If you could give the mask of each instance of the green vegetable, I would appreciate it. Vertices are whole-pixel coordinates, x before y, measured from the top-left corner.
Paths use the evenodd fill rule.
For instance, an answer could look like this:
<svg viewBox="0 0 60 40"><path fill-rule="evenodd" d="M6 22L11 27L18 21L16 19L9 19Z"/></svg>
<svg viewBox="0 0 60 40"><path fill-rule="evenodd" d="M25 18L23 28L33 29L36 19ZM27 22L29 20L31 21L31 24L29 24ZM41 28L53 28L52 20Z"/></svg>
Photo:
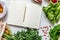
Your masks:
<svg viewBox="0 0 60 40"><path fill-rule="evenodd" d="M3 34L3 38L5 38L7 40L13 40L12 36L10 36L5 33Z"/></svg>
<svg viewBox="0 0 60 40"><path fill-rule="evenodd" d="M53 20L54 17L53 12L52 10L51 12L49 12L47 13L48 19Z"/></svg>
<svg viewBox="0 0 60 40"><path fill-rule="evenodd" d="M56 18L58 21L60 18L60 13L59 13Z"/></svg>
<svg viewBox="0 0 60 40"><path fill-rule="evenodd" d="M27 29L27 31L23 31L19 32L19 31L14 35L16 40L41 40L41 36L38 35L38 31L33 29Z"/></svg>
<svg viewBox="0 0 60 40"><path fill-rule="evenodd" d="M23 31L19 32L19 31L15 34L13 36L9 36L5 34L4 35L7 40L41 40L42 37L38 35L38 31L33 29L27 29L27 31Z"/></svg>
<svg viewBox="0 0 60 40"><path fill-rule="evenodd" d="M50 30L49 34L50 36L50 40L58 40L58 39L60 36L60 24L56 25L58 26L54 26L54 28Z"/></svg>
<svg viewBox="0 0 60 40"><path fill-rule="evenodd" d="M7 40L13 40L12 36L12 32L11 31L9 27L7 31L9 31L9 33L8 35L5 31L2 37L6 39Z"/></svg>
<svg viewBox="0 0 60 40"><path fill-rule="evenodd" d="M46 16L51 22L53 24L55 24L60 18L60 2L58 2L58 3L53 5L53 4L50 3L47 7L43 7L43 10Z"/></svg>

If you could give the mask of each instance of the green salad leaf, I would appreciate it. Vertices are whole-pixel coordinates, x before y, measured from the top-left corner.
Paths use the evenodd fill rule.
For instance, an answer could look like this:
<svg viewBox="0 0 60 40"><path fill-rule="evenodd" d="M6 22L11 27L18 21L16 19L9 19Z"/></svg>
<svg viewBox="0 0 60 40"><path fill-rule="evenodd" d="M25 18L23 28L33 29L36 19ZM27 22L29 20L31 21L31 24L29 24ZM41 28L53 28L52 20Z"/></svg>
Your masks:
<svg viewBox="0 0 60 40"><path fill-rule="evenodd" d="M46 16L51 22L53 25L54 23L55 25L56 21L57 23L60 18L60 2L59 2L55 4L50 3L47 7L43 7L43 10Z"/></svg>
<svg viewBox="0 0 60 40"><path fill-rule="evenodd" d="M54 28L50 30L49 34L50 36L50 40L58 40L58 39L60 36L60 24L56 25L58 26L54 26Z"/></svg>

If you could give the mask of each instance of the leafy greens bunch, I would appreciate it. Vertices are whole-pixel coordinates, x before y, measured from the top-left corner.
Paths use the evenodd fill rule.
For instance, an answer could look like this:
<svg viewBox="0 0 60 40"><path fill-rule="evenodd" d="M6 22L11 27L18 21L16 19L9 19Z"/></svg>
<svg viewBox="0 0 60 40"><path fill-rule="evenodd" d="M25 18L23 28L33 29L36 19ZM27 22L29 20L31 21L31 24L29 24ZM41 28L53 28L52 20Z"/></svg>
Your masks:
<svg viewBox="0 0 60 40"><path fill-rule="evenodd" d="M47 7L43 7L43 10L46 16L51 22L53 24L57 22L58 22L58 21L60 18L60 2L59 2L55 4L50 3Z"/></svg>
<svg viewBox="0 0 60 40"><path fill-rule="evenodd" d="M27 29L27 31L23 31L19 32L19 31L15 34L13 35L15 36L7 36L6 34L3 36L6 36L6 40L41 40L41 36L38 35L38 31L33 29Z"/></svg>
<svg viewBox="0 0 60 40"><path fill-rule="evenodd" d="M54 28L50 30L49 34L50 36L50 40L58 40L58 39L60 36L60 24L56 25L58 26L54 26Z"/></svg>

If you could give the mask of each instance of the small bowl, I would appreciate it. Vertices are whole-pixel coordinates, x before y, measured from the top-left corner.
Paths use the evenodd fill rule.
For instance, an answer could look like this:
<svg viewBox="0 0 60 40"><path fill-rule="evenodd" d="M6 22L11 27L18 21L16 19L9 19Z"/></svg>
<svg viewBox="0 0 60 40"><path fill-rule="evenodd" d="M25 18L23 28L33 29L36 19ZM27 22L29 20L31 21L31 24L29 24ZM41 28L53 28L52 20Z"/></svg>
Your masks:
<svg viewBox="0 0 60 40"><path fill-rule="evenodd" d="M7 11L7 7L4 2L0 1L0 5L1 3L3 7L3 13L0 13L0 19L4 17L6 15Z"/></svg>

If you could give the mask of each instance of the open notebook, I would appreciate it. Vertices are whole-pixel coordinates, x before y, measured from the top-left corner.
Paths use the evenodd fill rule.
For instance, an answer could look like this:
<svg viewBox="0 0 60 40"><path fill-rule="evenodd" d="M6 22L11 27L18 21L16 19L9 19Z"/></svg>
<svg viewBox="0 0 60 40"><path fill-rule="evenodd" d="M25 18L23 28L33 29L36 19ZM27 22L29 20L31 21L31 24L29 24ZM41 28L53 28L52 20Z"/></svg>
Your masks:
<svg viewBox="0 0 60 40"><path fill-rule="evenodd" d="M10 2L9 4L8 13L7 24L13 25L26 27L39 29L40 25L41 13L41 6L40 6L36 4L31 3L27 4L28 3L19 2L13 1L15 2Z"/></svg>

